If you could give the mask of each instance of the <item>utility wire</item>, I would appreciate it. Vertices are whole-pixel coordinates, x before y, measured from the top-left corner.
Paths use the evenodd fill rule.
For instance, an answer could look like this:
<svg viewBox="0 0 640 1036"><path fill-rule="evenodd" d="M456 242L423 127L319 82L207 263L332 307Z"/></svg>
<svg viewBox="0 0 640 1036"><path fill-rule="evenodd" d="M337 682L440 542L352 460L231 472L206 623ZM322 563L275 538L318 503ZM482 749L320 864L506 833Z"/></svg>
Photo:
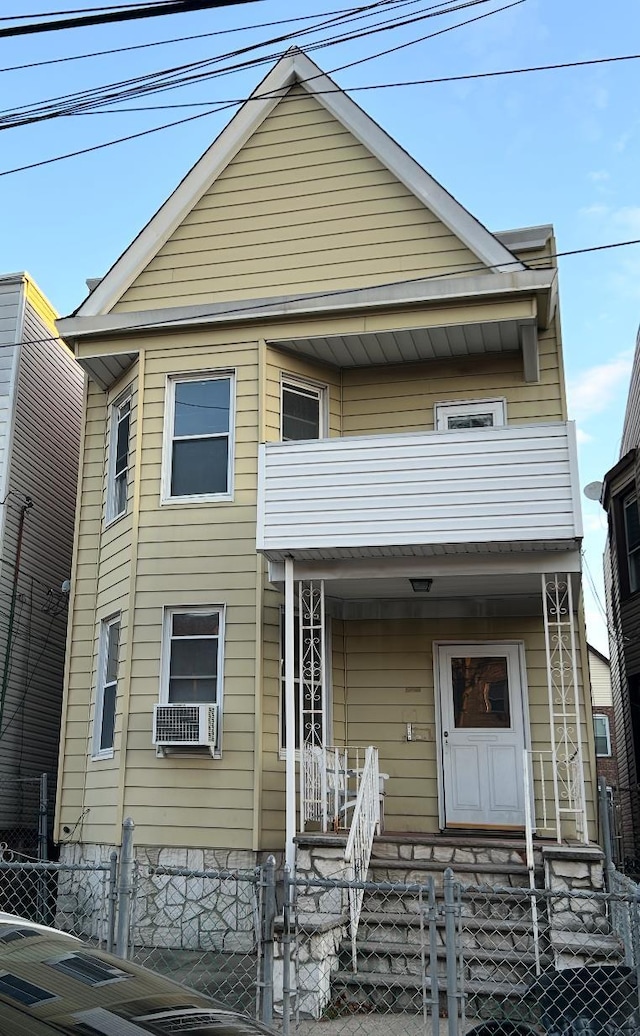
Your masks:
<svg viewBox="0 0 640 1036"><path fill-rule="evenodd" d="M543 258L545 263L552 259L581 255L630 246L640 245L640 238L551 253ZM126 333L136 330L167 327L182 323L197 323L192 315L173 318L169 315L156 320L144 320L137 324L129 324L123 329ZM294 296L287 299L288 304L296 302L314 301L353 294L364 289L360 287L354 287ZM414 283L427 283L451 277L452 271L407 279L400 281L393 281L375 285L376 289L393 288ZM456 268L455 274L485 272L521 264L522 260L514 259L514 261L491 265L480 263ZM217 310L215 315L241 318L246 313L242 308L232 307L226 310ZM281 300L271 301L259 301L261 312L282 306ZM54 335L29 340L34 344L59 341L62 335ZM0 349L15 347L10 343L0 344ZM537 265L526 269L554 269Z"/></svg>
<svg viewBox="0 0 640 1036"><path fill-rule="evenodd" d="M60 10L51 12L39 12L27 14L0 16L1 22L25 20L36 18L46 18L64 16L72 14L78 14L127 9L149 6L148 4L144 4L140 1L129 4L103 5L96 7ZM154 0L157 6L172 2L174 0Z"/></svg>
<svg viewBox="0 0 640 1036"><path fill-rule="evenodd" d="M249 3L262 3L266 0L169 0L160 7L147 5L143 8L138 8L131 10L110 11L85 17L66 18L54 21L18 25L8 28L0 28L0 38L11 37L76 28L82 28L88 26L185 13L206 9L217 9Z"/></svg>
<svg viewBox="0 0 640 1036"><path fill-rule="evenodd" d="M467 74L427 79L388 82L363 85L314 91L314 96L344 92L348 93L384 89L438 84L553 70L557 70L640 59L640 54L634 54L545 65ZM247 98L242 99L218 101L185 102L144 106L132 106L121 108L102 108L100 110L65 113L69 115L89 115L118 114L143 111L157 111L211 106L216 103L233 104L242 104Z"/></svg>
<svg viewBox="0 0 640 1036"><path fill-rule="evenodd" d="M218 105L212 110L198 113L132 134L68 153L0 172L0 176L3 176L36 168L69 158L103 149L117 143L121 143L147 136L165 129L195 121L211 114L236 106L237 102ZM400 49L453 30L525 2L527 0L515 0L503 7L455 24L436 32L412 41L400 45L387 51ZM378 57L378 53L340 66L342 70ZM314 80L325 73L319 73L309 78ZM270 95L266 94L259 95L263 98ZM381 31L377 29L372 31Z"/></svg>
<svg viewBox="0 0 640 1036"><path fill-rule="evenodd" d="M267 64L283 56L283 51L272 52L266 55L197 74L198 70L209 69L222 61L250 54L264 47L289 41L325 28L335 28L340 21L347 23L362 20L381 7L379 3L352 9L347 16L333 16L297 33L293 31L210 58L173 67L130 79L35 102L0 111L5 123L21 125L23 121L12 120L13 116L20 114L35 116L31 121L39 121L39 115L48 118L70 110L70 106L78 106L102 104L192 84L208 79ZM396 29L428 18L437 17L473 6L490 2L490 0L463 0L457 3L437 3L403 20L392 17L365 27L352 29L340 36L333 35L313 42L306 47L308 51L358 39L371 34ZM392 7L414 6L419 0L394 0ZM119 96L113 94L117 90L123 91ZM388 0L383 6L388 9Z"/></svg>
<svg viewBox="0 0 640 1036"><path fill-rule="evenodd" d="M306 15L299 15L294 17L267 22L241 26L157 41L67 56L0 68L0 73L15 71L81 60L168 45L202 39L272 27L279 25L297 23L331 15L347 14L355 8L346 8L337 10Z"/></svg>

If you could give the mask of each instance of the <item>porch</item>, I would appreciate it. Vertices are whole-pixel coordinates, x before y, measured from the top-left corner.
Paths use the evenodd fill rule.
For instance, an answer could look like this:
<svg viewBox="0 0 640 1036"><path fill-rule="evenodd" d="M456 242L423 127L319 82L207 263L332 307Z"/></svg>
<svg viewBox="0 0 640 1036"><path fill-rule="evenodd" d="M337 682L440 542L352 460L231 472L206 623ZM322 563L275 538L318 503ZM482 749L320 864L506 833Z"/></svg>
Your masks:
<svg viewBox="0 0 640 1036"><path fill-rule="evenodd" d="M431 837L458 831L499 833L524 840L529 836L588 841L588 801L583 762L584 725L581 717L580 666L576 609L580 573L544 573L539 570L549 559L518 554L516 560L495 558L472 562L457 557L430 563L428 578L422 565L406 559L315 564L290 561L270 567L273 579L286 567L283 651L283 728L296 730L296 757L289 761L287 785L289 862L293 864L295 838L300 835L341 831L353 838L344 847L349 859L360 845L357 872L364 877L375 832ZM310 578L311 567L327 578ZM338 578L337 565L351 576ZM576 569L577 558L563 558Z"/></svg>

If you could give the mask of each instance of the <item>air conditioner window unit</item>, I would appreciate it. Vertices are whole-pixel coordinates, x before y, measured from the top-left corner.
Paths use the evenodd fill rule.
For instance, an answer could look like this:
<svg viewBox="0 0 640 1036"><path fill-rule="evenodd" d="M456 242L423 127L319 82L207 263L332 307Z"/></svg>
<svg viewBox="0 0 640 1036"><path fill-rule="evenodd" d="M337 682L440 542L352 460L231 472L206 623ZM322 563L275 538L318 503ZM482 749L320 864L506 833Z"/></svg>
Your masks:
<svg viewBox="0 0 640 1036"><path fill-rule="evenodd" d="M217 704L155 704L154 709L153 734L153 743L161 753L163 748L180 746L187 747L205 746L209 748L212 755L214 755L217 743L217 726L218 708Z"/></svg>

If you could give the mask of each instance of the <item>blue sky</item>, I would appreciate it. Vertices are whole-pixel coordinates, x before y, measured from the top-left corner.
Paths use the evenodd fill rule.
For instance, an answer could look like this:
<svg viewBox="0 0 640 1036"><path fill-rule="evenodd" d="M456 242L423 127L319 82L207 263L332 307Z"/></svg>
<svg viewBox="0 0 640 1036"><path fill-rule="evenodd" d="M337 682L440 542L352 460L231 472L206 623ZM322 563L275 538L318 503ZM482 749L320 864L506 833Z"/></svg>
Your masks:
<svg viewBox="0 0 640 1036"><path fill-rule="evenodd" d="M358 91L353 97L491 230L553 222L560 251L640 237L640 60L461 82ZM72 311L85 295L85 278L103 274L163 201L236 110L231 108L186 124L88 154L0 178L0 273L27 269L62 314ZM640 51L640 3L632 0L526 0L479 21L418 42L418 38L505 5L509 0L495 0L466 10L312 51L311 56L345 88L631 54ZM295 33L308 22L246 30L241 27L345 8L340 0L310 0L306 7L281 0L267 0L222 10L0 40L0 68L231 28L223 35L20 70L0 72L0 87L5 109L211 57L291 30L300 46L332 35L328 30L304 37ZM628 378L640 313L640 245L560 260L560 291L570 412L579 424L581 485L597 479L617 460ZM150 128L205 109L175 109L72 116L5 130L1 137L0 172ZM605 521L598 504L583 499L588 570L585 585L589 637L602 650L607 650L606 631L599 605L590 588L590 572L603 602L601 566ZM229 101L248 95L270 65L266 64L132 103L150 105ZM3 0L0 15L77 9L76 0L31 0L23 7L14 0ZM435 0L398 7L398 18L425 11ZM403 43L411 43L392 54L374 55ZM284 46L279 44L259 50L263 57ZM342 66L371 57L353 68Z"/></svg>

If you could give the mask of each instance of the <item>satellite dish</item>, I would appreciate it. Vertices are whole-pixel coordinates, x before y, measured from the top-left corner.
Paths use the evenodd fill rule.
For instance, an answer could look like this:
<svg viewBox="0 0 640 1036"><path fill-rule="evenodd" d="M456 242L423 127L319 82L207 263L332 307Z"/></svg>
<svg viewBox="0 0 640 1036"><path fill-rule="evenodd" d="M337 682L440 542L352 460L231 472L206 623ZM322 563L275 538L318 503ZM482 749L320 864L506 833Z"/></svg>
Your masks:
<svg viewBox="0 0 640 1036"><path fill-rule="evenodd" d="M590 500L599 501L601 497L603 485L602 481L593 481L586 485L583 490L585 496Z"/></svg>

